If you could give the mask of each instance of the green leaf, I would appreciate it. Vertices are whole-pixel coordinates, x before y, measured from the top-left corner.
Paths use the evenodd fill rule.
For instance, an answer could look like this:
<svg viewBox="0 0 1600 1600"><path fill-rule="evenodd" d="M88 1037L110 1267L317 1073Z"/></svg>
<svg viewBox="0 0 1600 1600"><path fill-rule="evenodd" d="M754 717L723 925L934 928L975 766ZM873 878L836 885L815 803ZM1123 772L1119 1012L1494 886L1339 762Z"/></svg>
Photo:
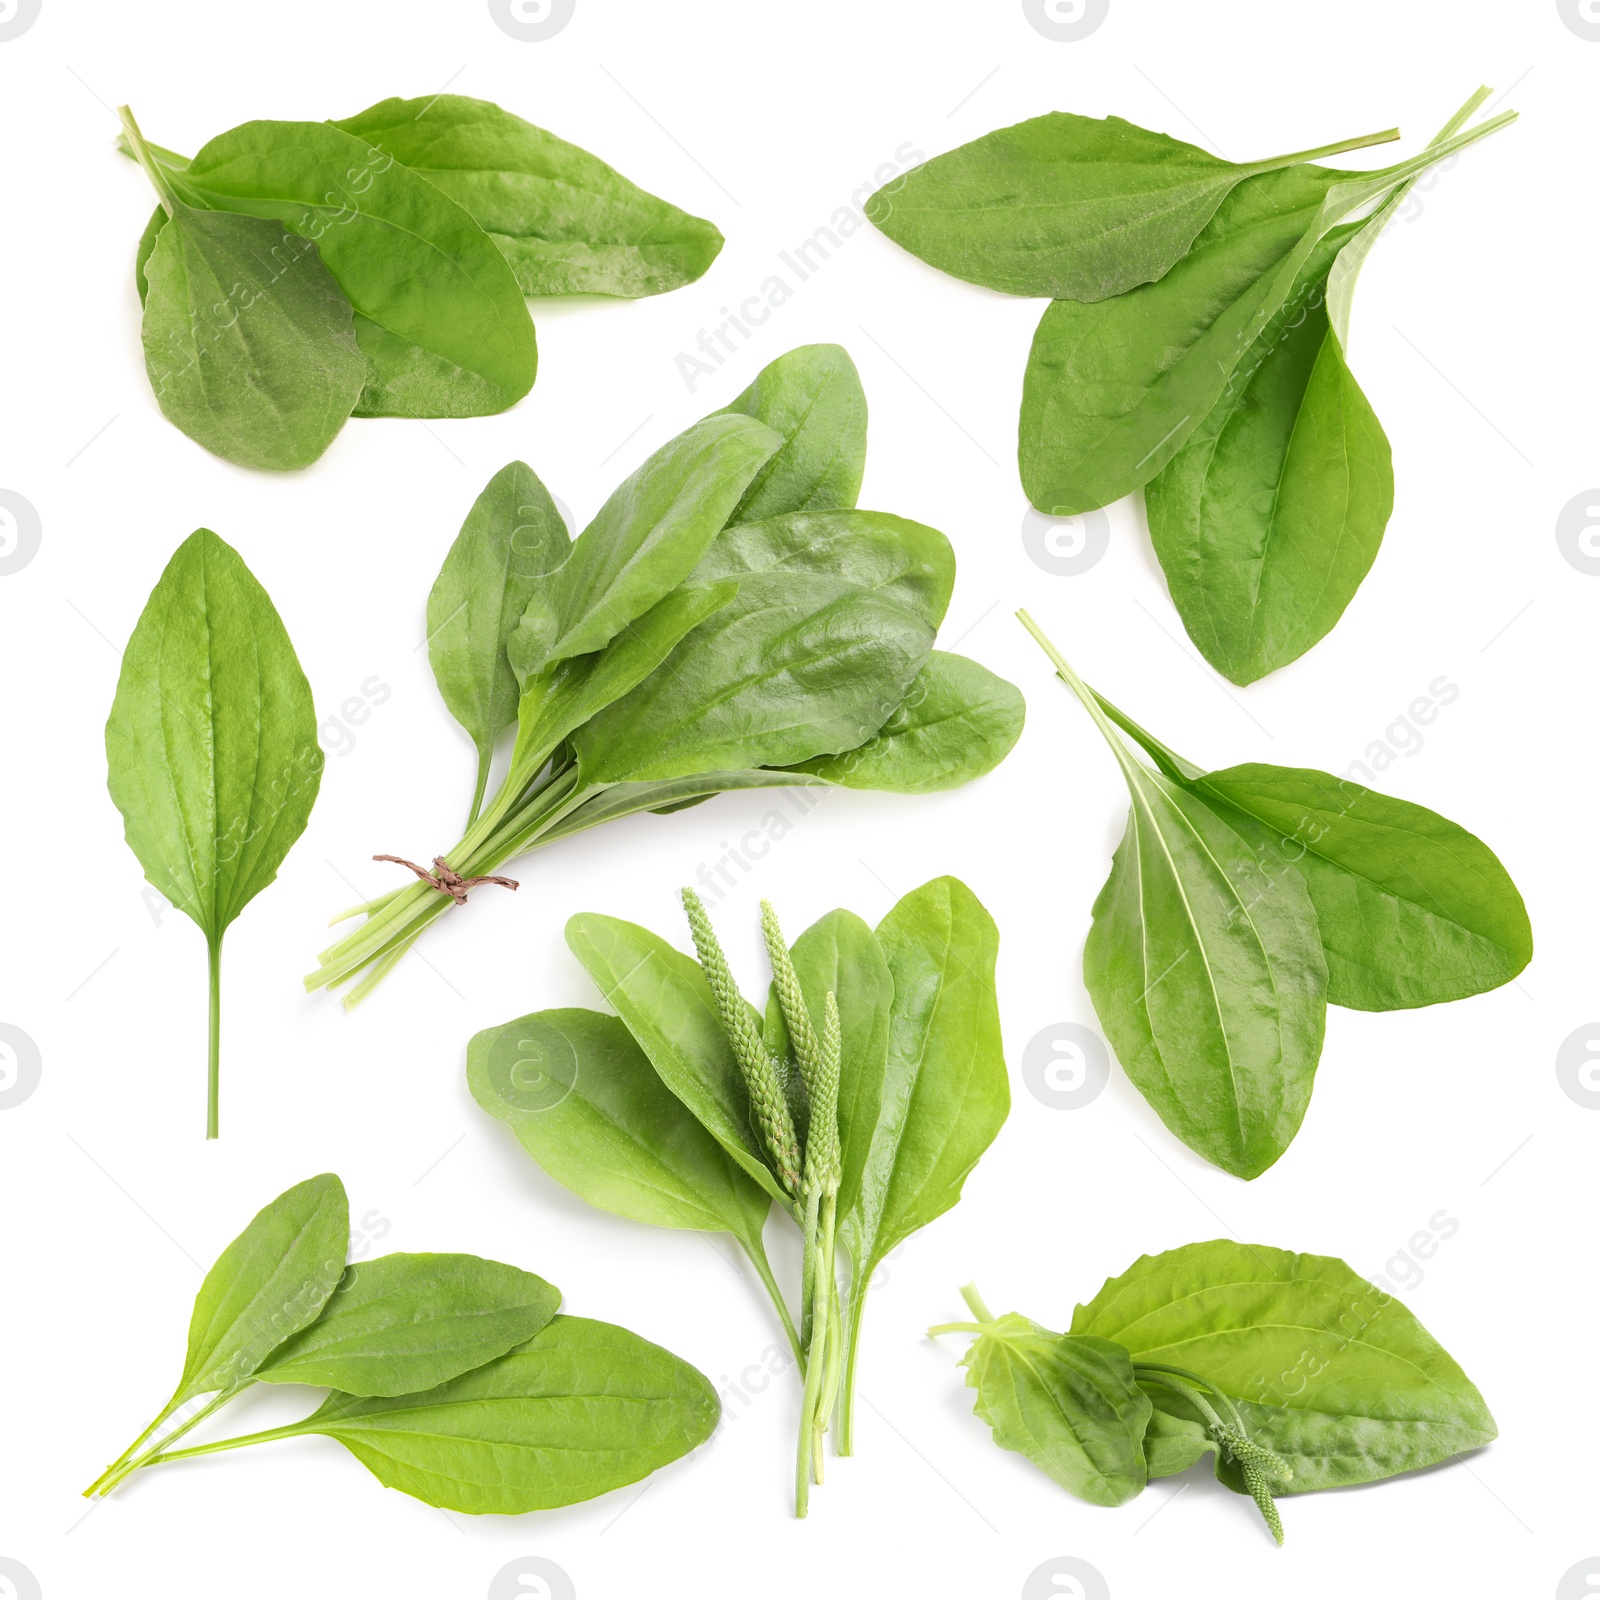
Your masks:
<svg viewBox="0 0 1600 1600"><path fill-rule="evenodd" d="M1113 1340L1127 1347L1135 1362L1171 1363L1192 1370L1238 1400L1250 1438L1284 1456L1295 1474L1278 1492L1301 1492L1367 1482L1438 1462L1488 1443L1497 1431L1481 1396L1459 1367L1405 1307L1336 1259L1217 1239L1142 1258L1074 1312L1071 1332Z"/></svg>
<svg viewBox="0 0 1600 1600"><path fill-rule="evenodd" d="M507 654L507 643L542 580L567 559L571 544L560 513L538 476L523 462L512 462L492 477L472 507L430 593L427 614L429 656L436 681L448 708L472 739L478 753L480 802L496 738L517 719L520 686Z"/></svg>
<svg viewBox="0 0 1600 1600"><path fill-rule="evenodd" d="M642 926L592 913L581 913L568 920L565 939L650 1062L662 1082L741 1169L774 1199L786 1199L766 1163L753 1126L748 1092L700 964Z"/></svg>
<svg viewBox="0 0 1600 1600"><path fill-rule="evenodd" d="M326 265L355 309L355 335L371 371L356 414L365 416L460 417L503 412L532 388L537 362L534 330L512 269L470 215L433 184L364 141L328 123L253 121L209 141L180 174L168 176L180 198L191 205L273 219L316 243Z"/></svg>
<svg viewBox="0 0 1600 1600"><path fill-rule="evenodd" d="M1323 1039L1327 970L1315 911L1301 877L1290 871L1271 872L1250 844L1194 792L1133 758L1096 698L1041 634L1033 631L1098 726L1123 771L1131 797L1129 822L1096 905L1083 959L1084 980L1110 1042L1129 1077L1173 1133L1206 1159L1241 1177L1254 1178L1273 1164L1292 1141L1306 1110Z"/></svg>
<svg viewBox="0 0 1600 1600"><path fill-rule="evenodd" d="M354 333L352 308L313 244L272 221L195 209L182 201L128 116L128 135L163 201L141 241L135 272L144 305L142 337L148 375L163 415L203 447L238 465L275 470L302 468L323 455L360 398L367 370Z"/></svg>
<svg viewBox="0 0 1600 1600"><path fill-rule="evenodd" d="M494 1360L537 1334L555 1316L561 1293L534 1274L471 1255L397 1253L349 1266L318 1319L282 1343L254 1372L255 1381L325 1386L362 1396L403 1396L439 1385Z"/></svg>
<svg viewBox="0 0 1600 1600"><path fill-rule="evenodd" d="M1233 190L1251 176L1399 137L1396 130L1245 164L1226 162L1201 149L1113 116L1099 120L1056 111L986 135L899 176L869 199L866 214L887 235L919 258L954 276L1011 294L1091 302L1113 297L1161 277L1188 252L1197 235Z"/></svg>
<svg viewBox="0 0 1600 1600"><path fill-rule="evenodd" d="M468 1081L479 1106L510 1127L529 1154L555 1180L600 1209L658 1226L728 1232L756 1251L771 1203L768 1191L752 1180L663 1082L620 1018L572 1008L536 1013L476 1034L468 1047Z"/></svg>
<svg viewBox="0 0 1600 1600"><path fill-rule="evenodd" d="M1516 977L1533 956L1532 934L1522 897L1497 857L1480 839L1437 813L1323 772L1251 763L1206 774L1195 787L1280 872L1293 865L1315 906L1328 968L1328 1001L1363 1010L1391 1010L1438 1003L1494 989Z"/></svg>
<svg viewBox="0 0 1600 1600"><path fill-rule="evenodd" d="M1055 1334L1012 1312L985 1324L964 1358L968 1385L977 1391L974 1413L990 1426L997 1446L1021 1453L1077 1498L1096 1505L1117 1506L1135 1497L1145 1486L1147 1475L1143 1444L1153 1405L1137 1384L1127 1350L1102 1338Z"/></svg>
<svg viewBox="0 0 1600 1600"><path fill-rule="evenodd" d="M946 536L934 528L886 513L850 509L837 511L790 514L724 528L690 578L695 583L785 574L836 577L908 610L934 630L943 622L956 578L954 553Z"/></svg>
<svg viewBox="0 0 1600 1600"><path fill-rule="evenodd" d="M841 345L821 344L797 347L765 366L751 385L724 410L753 416L778 433L785 443L754 478L730 519L733 523L755 522L796 512L855 508L864 471L866 447L867 404L854 363Z"/></svg>
<svg viewBox="0 0 1600 1600"><path fill-rule="evenodd" d="M341 1442L380 1482L432 1505L463 1512L514 1514L572 1504L639 1480L704 1443L714 1429L721 1409L710 1383L689 1364L621 1327L558 1315L533 1340L486 1366L422 1394L369 1399L333 1392L314 1416L271 1435L275 1438L320 1433Z"/></svg>
<svg viewBox="0 0 1600 1600"><path fill-rule="evenodd" d="M695 568L758 470L780 447L779 435L751 418L718 416L702 420L661 448L616 489L573 546L571 556L548 585L543 656L549 663L598 650L677 587ZM533 670L540 652L525 647L521 663L524 674Z"/></svg>
<svg viewBox="0 0 1600 1600"><path fill-rule="evenodd" d="M1394 502L1390 446L1330 327L1326 302L1328 275L1350 232L1339 229L1325 241L1302 271L1270 333L1245 357L1233 384L1168 465L1144 487L1151 537L1185 628L1206 659L1234 683L1247 684L1299 657L1334 628L1375 559Z"/></svg>
<svg viewBox="0 0 1600 1600"><path fill-rule="evenodd" d="M841 1172L836 1203L839 1216L846 1215L858 1203L871 1143L884 1096L894 985L882 947L870 927L853 913L840 908L828 913L804 931L792 946L791 957L814 1031L820 1038L825 1030L825 998L830 991L835 997L841 1024L840 1084L838 1110L841 1151ZM769 987L764 1034L769 1049L780 1059L788 1059L790 1045L775 985ZM803 1107L796 1124L804 1129Z"/></svg>
<svg viewBox="0 0 1600 1600"><path fill-rule="evenodd" d="M580 729L573 741L583 782L594 785L795 763L823 753L853 748L871 736L891 714L930 653L934 630L906 608L840 578L776 572L745 579L734 598L691 632L655 673Z"/></svg>
<svg viewBox="0 0 1600 1600"><path fill-rule="evenodd" d="M236 552L209 530L200 529L178 548L149 598L126 649L106 732L109 792L124 820L126 837L148 880L203 930L212 951L211 1134L216 1125L217 963L224 931L252 898L273 881L278 867L306 824L324 768L310 690L277 611Z"/></svg>
<svg viewBox="0 0 1600 1600"><path fill-rule="evenodd" d="M848 788L925 794L958 787L992 770L1007 756L1021 734L1025 713L1023 697L1016 687L967 658L934 650L899 704L875 734L863 744L839 754L816 757L791 769Z"/></svg>
<svg viewBox="0 0 1600 1600"><path fill-rule="evenodd" d="M716 227L640 189L597 157L485 101L453 94L410 100L390 98L334 125L376 146L424 176L470 214L506 256L525 295L592 293L636 297L664 293L700 278L720 251L724 239Z"/></svg>
<svg viewBox="0 0 1600 1600"><path fill-rule="evenodd" d="M349 1234L348 1201L341 1181L334 1174L323 1174L295 1185L261 1210L214 1263L197 1294L189 1330L185 1367L169 1410L190 1399L217 1391L228 1393L246 1384L282 1343L317 1320L344 1273Z"/></svg>
<svg viewBox="0 0 1600 1600"><path fill-rule="evenodd" d="M1154 1406L1144 1435L1144 1455L1148 1479L1152 1480L1183 1473L1217 1448L1197 1416L1176 1416L1158 1406ZM1173 1398L1170 1392L1163 1389L1160 1393L1164 1402Z"/></svg>
<svg viewBox="0 0 1600 1600"><path fill-rule="evenodd" d="M840 1216L839 1232L852 1254L853 1298L859 1298L880 1260L906 1238L957 1203L965 1180L1003 1124L1011 1105L993 979L999 938L993 920L971 891L955 878L936 878L902 898L875 929L894 987L886 1065L876 1112L862 1102L852 1119L859 1131L871 1130L867 1154L846 1156L850 1165L860 1164L859 1196Z"/></svg>

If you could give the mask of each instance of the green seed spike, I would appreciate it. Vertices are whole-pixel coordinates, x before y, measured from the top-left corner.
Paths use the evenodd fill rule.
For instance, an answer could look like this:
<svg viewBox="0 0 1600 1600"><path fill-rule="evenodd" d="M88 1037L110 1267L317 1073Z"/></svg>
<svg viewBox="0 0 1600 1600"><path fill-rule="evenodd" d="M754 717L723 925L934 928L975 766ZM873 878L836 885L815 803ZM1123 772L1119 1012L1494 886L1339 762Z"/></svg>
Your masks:
<svg viewBox="0 0 1600 1600"><path fill-rule="evenodd" d="M1259 1467L1241 1460L1240 1464L1245 1485L1271 1531L1278 1546L1283 1546L1284 1534L1282 1523L1266 1477Z"/></svg>
<svg viewBox="0 0 1600 1600"><path fill-rule="evenodd" d="M821 1066L820 1047L805 1003L802 989L774 909L769 901L763 900L761 904L762 929L777 994L792 1050L799 1064L804 1084L814 1103L816 1097L815 1083Z"/></svg>
<svg viewBox="0 0 1600 1600"><path fill-rule="evenodd" d="M812 1114L807 1142L804 1183L808 1192L814 1187L821 1193L836 1193L841 1173L841 1155L838 1110L842 1045L842 1028L835 995L830 989L825 996L824 1033L819 1047L816 1079L812 1092Z"/></svg>
<svg viewBox="0 0 1600 1600"><path fill-rule="evenodd" d="M778 1069L757 1033L751 1014L735 983L704 906L692 889L685 887L681 892L698 958L710 986L722 1026L735 1055L750 1096L752 1115L770 1154L775 1174L784 1192L793 1197L800 1191L801 1159L793 1123L784 1095Z"/></svg>

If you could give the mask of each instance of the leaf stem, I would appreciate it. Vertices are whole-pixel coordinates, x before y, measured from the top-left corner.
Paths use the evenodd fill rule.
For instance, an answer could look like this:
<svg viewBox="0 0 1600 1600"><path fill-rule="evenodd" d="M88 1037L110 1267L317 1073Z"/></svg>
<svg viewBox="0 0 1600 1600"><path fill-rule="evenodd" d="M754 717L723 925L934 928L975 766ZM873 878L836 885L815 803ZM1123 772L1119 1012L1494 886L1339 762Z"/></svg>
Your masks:
<svg viewBox="0 0 1600 1600"><path fill-rule="evenodd" d="M844 1366L837 1449L839 1456L851 1456L854 1452L853 1447L856 1379L861 1329L868 1287L864 1280L853 1288L848 1321L844 1330L843 1362Z"/></svg>
<svg viewBox="0 0 1600 1600"><path fill-rule="evenodd" d="M140 1464L150 1466L220 1452L258 1443L299 1436L314 1431L305 1425L313 1419L307 1418L301 1422L289 1424L278 1428L193 1446L170 1452L164 1449L144 1459Z"/></svg>
<svg viewBox="0 0 1600 1600"><path fill-rule="evenodd" d="M1400 128L1394 127L1373 133L1273 158L1270 164L1274 167L1285 167L1368 147L1397 141L1401 136ZM1252 166L1265 164L1251 162Z"/></svg>
<svg viewBox="0 0 1600 1600"><path fill-rule="evenodd" d="M960 1290L963 1299L980 1323L991 1323L996 1320L986 1305L978 1291L975 1283L969 1283Z"/></svg>
<svg viewBox="0 0 1600 1600"><path fill-rule="evenodd" d="M218 1138L219 1126L220 1031L221 1027L221 965L222 935L218 934L208 942L209 1004L206 1139Z"/></svg>
<svg viewBox="0 0 1600 1600"><path fill-rule="evenodd" d="M806 1358L801 1339L781 1290L777 1282L763 1244L758 1239L754 1244L741 1238L740 1243L766 1289L778 1314L792 1351L800 1368L804 1371Z"/></svg>
<svg viewBox="0 0 1600 1600"><path fill-rule="evenodd" d="M474 795L466 826L469 830L479 817L485 797L493 759L493 743L477 747L477 775Z"/></svg>
<svg viewBox="0 0 1600 1600"><path fill-rule="evenodd" d="M172 1443L190 1432L240 1392L241 1385L218 1393L207 1403L141 1455L136 1455L139 1446L178 1408L171 1405L93 1486L84 1492L86 1498L96 1494L109 1495L132 1473L160 1458Z"/></svg>

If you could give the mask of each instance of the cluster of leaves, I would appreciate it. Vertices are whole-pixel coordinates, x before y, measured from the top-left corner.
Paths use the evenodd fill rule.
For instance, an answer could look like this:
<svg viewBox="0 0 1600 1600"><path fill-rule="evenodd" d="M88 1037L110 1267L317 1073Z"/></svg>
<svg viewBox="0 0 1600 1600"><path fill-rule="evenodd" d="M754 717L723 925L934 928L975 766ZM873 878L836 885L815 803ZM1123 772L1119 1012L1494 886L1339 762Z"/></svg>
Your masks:
<svg viewBox="0 0 1600 1600"><path fill-rule="evenodd" d="M1242 165L1124 121L1053 113L995 132L917 167L872 196L867 213L880 229L918 257L960 278L1015 295L1052 297L1032 341L1019 424L1019 469L1030 501L1050 516L1081 514L1143 488L1152 540L1185 628L1207 661L1235 683L1248 684L1305 653L1334 627L1374 561L1394 501L1390 445L1346 361L1351 295L1363 261L1411 185L1429 166L1514 119L1509 111L1462 132L1490 91L1480 88L1422 155L1371 174L1313 165L1315 159L1398 137L1397 131Z"/></svg>
<svg viewBox="0 0 1600 1600"><path fill-rule="evenodd" d="M235 550L209 530L200 529L181 544L158 581L127 645L106 733L109 791L124 820L126 837L149 882L197 924L208 941L210 975L207 1138L218 1135L221 946L226 929L254 896L267 886L308 820L324 769L311 693L279 614Z"/></svg>
<svg viewBox="0 0 1600 1600"><path fill-rule="evenodd" d="M855 1373L867 1286L885 1255L958 1202L964 1180L999 1131L1010 1106L994 983L998 933L983 906L958 880L941 877L903 897L874 930L847 910L833 910L787 947L770 906L763 904L763 928L773 976L763 1009L741 997L700 901L683 891L699 962L638 925L590 913L571 919L566 940L618 1015L571 1009L540 1012L477 1034L469 1046L469 1084L481 1107L508 1125L545 1172L596 1206L649 1224L729 1233L745 1251L773 1300L805 1378L795 1485L797 1513L805 1515L811 1480L822 1481L822 1437L836 1415L838 1453L850 1454ZM769 1264L762 1233L774 1202L802 1231L803 1261L798 1328ZM849 1256L848 1291L841 1297L836 1244Z"/></svg>
<svg viewBox="0 0 1600 1600"><path fill-rule="evenodd" d="M570 1504L634 1482L688 1453L711 1436L720 1407L708 1380L682 1360L620 1327L556 1313L561 1293L537 1275L470 1255L396 1253L348 1266L349 1220L345 1191L337 1176L326 1174L299 1183L261 1210L216 1261L196 1297L182 1377L159 1416L85 1493L103 1496L140 1468L276 1439L322 1434L341 1442L380 1482L432 1505L465 1512L512 1514ZM176 1441L255 1383L315 1385L331 1391L313 1415L284 1427L176 1450Z"/></svg>
<svg viewBox="0 0 1600 1600"><path fill-rule="evenodd" d="M866 403L854 365L840 346L802 346L771 363L735 401L671 439L616 489L580 537L571 541L555 504L530 468L514 462L494 477L473 508L429 597L430 658L444 699L478 747L477 795L464 838L439 861L463 879L483 876L532 848L629 814L680 810L726 790L818 784L919 794L958 786L994 768L1017 740L1024 716L1018 690L968 659L932 649L955 579L954 555L943 533L900 517L856 508L866 452ZM323 954L306 987L333 987L366 972L345 1003L359 1002L454 899L423 882L347 911L367 920ZM482 808L497 738L514 724L517 738L497 794Z"/></svg>
<svg viewBox="0 0 1600 1600"><path fill-rule="evenodd" d="M147 369L163 414L203 447L242 466L287 470L306 466L324 452L349 416L462 417L502 412L530 391L537 365L535 333L523 296L586 293L636 297L672 290L703 275L723 244L717 228L643 191L596 157L483 100L443 94L418 100L388 99L338 122L251 121L220 135L189 159L146 142L125 106L123 148L141 163L161 200L140 242L136 267Z"/></svg>
<svg viewBox="0 0 1600 1600"><path fill-rule="evenodd" d="M1123 772L1131 800L1127 828L1095 907L1083 965L1085 983L1105 1031L1130 1078L1173 1133L1210 1162L1250 1179L1274 1164L1297 1133L1311 1094L1329 1003L1373 1012L1418 1007L1485 992L1513 980L1532 957L1532 935L1522 896L1495 855L1477 836L1430 810L1321 771L1251 762L1210 773L1177 755L1085 684L1023 611L1019 615L1106 738ZM1154 770L1132 754L1124 732L1155 762Z"/></svg>
<svg viewBox="0 0 1600 1600"><path fill-rule="evenodd" d="M1489 1444L1497 1428L1477 1388L1407 1308L1338 1259L1216 1239L1141 1258L1074 1313L1069 1332L1057 1334L1015 1313L994 1318L971 1286L962 1292L977 1321L938 1326L929 1333L969 1332L977 1336L964 1360L978 1416L990 1425L996 1444L1027 1456L1068 1492L1093 1504L1115 1506L1134 1498L1150 1480L1183 1472L1213 1452L1218 1481L1254 1499L1279 1545L1283 1531L1273 1496L1368 1483L1432 1465Z"/></svg>

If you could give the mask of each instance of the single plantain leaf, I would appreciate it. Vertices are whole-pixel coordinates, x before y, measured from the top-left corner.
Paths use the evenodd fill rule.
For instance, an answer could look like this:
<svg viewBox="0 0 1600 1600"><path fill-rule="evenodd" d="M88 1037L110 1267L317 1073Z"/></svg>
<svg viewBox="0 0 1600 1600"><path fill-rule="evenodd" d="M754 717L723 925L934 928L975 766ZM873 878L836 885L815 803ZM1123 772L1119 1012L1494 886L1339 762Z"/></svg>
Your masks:
<svg viewBox="0 0 1600 1600"><path fill-rule="evenodd" d="M273 219L317 244L325 264L355 309L355 336L371 370L356 413L363 416L460 417L502 412L529 392L538 366L534 330L512 268L470 215L430 182L371 145L328 123L253 120L212 139L184 169L164 168L178 196L191 205Z"/></svg>
<svg viewBox="0 0 1600 1600"><path fill-rule="evenodd" d="M1497 1430L1479 1392L1409 1310L1336 1259L1217 1239L1142 1258L1074 1312L1071 1332L1113 1340L1127 1347L1135 1362L1166 1363L1195 1372L1238 1400L1250 1438L1285 1457L1294 1474L1274 1492L1295 1493L1367 1482L1438 1462L1489 1443ZM1161 1393L1155 1404L1183 1415L1182 1403Z"/></svg>
<svg viewBox="0 0 1600 1600"><path fill-rule="evenodd" d="M695 583L787 573L834 576L904 607L936 629L942 622L952 593L955 574L954 553L946 536L934 528L886 513L849 509L840 511L785 514L763 521L727 527L711 545L690 579Z"/></svg>
<svg viewBox="0 0 1600 1600"><path fill-rule="evenodd" d="M729 520L734 523L755 522L791 513L855 508L864 472L868 407L854 363L841 345L819 344L798 347L771 361L724 411L753 416L779 434L784 444L754 478Z"/></svg>
<svg viewBox="0 0 1600 1600"><path fill-rule="evenodd" d="M532 1340L490 1364L422 1394L370 1399L334 1392L311 1418L273 1433L272 1438L321 1433L343 1444L380 1482L432 1505L463 1512L514 1514L572 1504L639 1480L704 1443L716 1426L721 1407L703 1375L677 1357L620 1327L579 1318L558 1315Z"/></svg>
<svg viewBox="0 0 1600 1600"><path fill-rule="evenodd" d="M282 1343L253 1373L257 1381L325 1386L363 1397L404 1395L435 1387L496 1359L536 1335L556 1314L560 1291L531 1273L471 1255L397 1253L349 1266L318 1319Z"/></svg>
<svg viewBox="0 0 1600 1600"><path fill-rule="evenodd" d="M479 758L479 780L474 815L483 795L496 737L517 720L520 687L507 654L507 643L542 580L567 559L571 543L560 513L538 476L524 462L511 462L492 478L474 503L430 593L427 610L429 656L436 682L448 708L472 739Z"/></svg>
<svg viewBox="0 0 1600 1600"><path fill-rule="evenodd" d="M476 220L509 261L524 295L591 293L636 297L663 293L698 279L716 258L724 240L715 226L644 191L595 156L487 102L458 95L440 95L411 100L390 98L336 124L425 176Z"/></svg>
<svg viewBox="0 0 1600 1600"><path fill-rule="evenodd" d="M281 862L306 825L325 764L309 687L272 601L230 546L203 528L180 545L149 598L127 647L106 731L109 792L124 819L126 837L148 880L201 928L210 946L212 974L210 1137L216 1134L219 952L225 930L252 898L273 881Z"/></svg>
<svg viewBox="0 0 1600 1600"><path fill-rule="evenodd" d="M570 558L549 582L543 603L527 617L520 666L524 678L541 664L593 652L669 594L693 571L758 470L781 446L779 435L750 417L712 416L697 423L656 452L612 493L598 514L574 544Z"/></svg>
<svg viewBox="0 0 1600 1600"><path fill-rule="evenodd" d="M934 631L922 618L890 598L829 575L775 570L745 578L733 599L690 633L656 672L577 731L573 740L582 782L591 785L682 777L713 771L785 765L860 745L888 719L928 657Z"/></svg>
<svg viewBox="0 0 1600 1600"><path fill-rule="evenodd" d="M191 1320L184 1371L169 1409L203 1394L232 1391L250 1381L270 1355L285 1341L317 1320L344 1273L349 1237L348 1201L341 1180L330 1172L298 1183L261 1209L210 1269L197 1295Z"/></svg>
<svg viewBox="0 0 1600 1600"><path fill-rule="evenodd" d="M663 1082L620 1018L584 1010L564 1009L537 1013L476 1034L468 1047L468 1081L478 1105L509 1127L536 1162L558 1182L600 1209L658 1226L729 1232L749 1249L758 1250L771 1202L768 1192L751 1179Z"/></svg>
<svg viewBox="0 0 1600 1600"><path fill-rule="evenodd" d="M1151 537L1185 628L1208 661L1235 683L1248 684L1305 653L1336 625L1376 557L1393 504L1393 471L1389 441L1347 364L1348 319L1355 281L1367 255L1417 180L1397 188L1367 220L1337 227L1316 247L1265 337L1245 354L1225 394L1169 464L1144 487ZM1479 91L1432 141L1441 144L1462 128L1488 91Z"/></svg>
<svg viewBox="0 0 1600 1600"><path fill-rule="evenodd" d="M847 788L924 794L958 787L995 768L1020 737L1025 715L1023 696L1014 686L967 658L934 650L891 716L866 743L839 754L815 757L793 769Z"/></svg>
<svg viewBox="0 0 1600 1600"><path fill-rule="evenodd" d="M1084 980L1102 1025L1125 1071L1171 1131L1206 1159L1241 1177L1254 1178L1273 1164L1292 1141L1306 1110L1323 1039L1327 971L1315 910L1298 874L1271 871L1254 850L1202 797L1134 758L1096 697L1030 622L1029 626L1100 729L1123 771L1132 798L1127 828L1095 907L1083 959Z"/></svg>
<svg viewBox="0 0 1600 1600"><path fill-rule="evenodd" d="M1336 625L1374 561L1394 502L1390 446L1328 323L1327 275L1352 234L1340 228L1323 241L1297 279L1269 340L1259 340L1241 363L1228 390L1168 465L1144 487L1151 537L1185 628L1206 660L1237 685L1252 682L1305 653Z"/></svg>
<svg viewBox="0 0 1600 1600"><path fill-rule="evenodd" d="M355 338L352 308L312 242L287 231L281 223L194 208L184 203L128 116L128 137L162 201L141 242L135 271L144 307L142 340L150 383L165 417L203 447L238 465L275 470L300 469L320 457L348 419L366 381L366 365Z"/></svg>
<svg viewBox="0 0 1600 1600"><path fill-rule="evenodd" d="M1119 1506L1142 1492L1148 1477L1143 1443L1153 1406L1137 1383L1127 1349L1104 1338L1050 1332L1014 1312L987 1323L964 1357L968 1385L977 1392L973 1411L990 1426L996 1445L1021 1453L1076 1497L1099 1506Z"/></svg>
<svg viewBox="0 0 1600 1600"><path fill-rule="evenodd" d="M1533 957L1532 934L1522 896L1496 856L1479 838L1437 813L1323 772L1250 763L1208 774L1195 786L1270 863L1292 864L1310 892L1328 962L1328 1002L1364 1010L1392 1010L1439 1003L1490 990L1512 980Z"/></svg>
<svg viewBox="0 0 1600 1600"><path fill-rule="evenodd" d="M852 1300L859 1301L879 1261L899 1243L955 1205L967 1176L998 1133L1011 1105L993 978L999 938L993 920L968 887L952 877L934 879L902 898L875 929L894 987L886 1065L876 1111L863 1102L852 1118L853 1145L843 1154L847 1170L860 1170L859 1191L847 1212L841 1206L839 1232L852 1256ZM858 1146L861 1135L869 1139L864 1156Z"/></svg>
<svg viewBox="0 0 1600 1600"><path fill-rule="evenodd" d="M1251 176L1399 137L1397 130L1244 164L1226 162L1192 145L1112 116L1100 120L1057 111L993 132L910 170L870 197L865 214L887 235L919 258L958 278L1016 295L1091 302L1104 300L1163 277L1189 250L1195 238L1232 191Z"/></svg>
<svg viewBox="0 0 1600 1600"><path fill-rule="evenodd" d="M700 964L642 926L593 913L580 913L568 920L565 939L650 1062L661 1081L742 1170L774 1199L786 1199L769 1169L752 1125L748 1092Z"/></svg>

